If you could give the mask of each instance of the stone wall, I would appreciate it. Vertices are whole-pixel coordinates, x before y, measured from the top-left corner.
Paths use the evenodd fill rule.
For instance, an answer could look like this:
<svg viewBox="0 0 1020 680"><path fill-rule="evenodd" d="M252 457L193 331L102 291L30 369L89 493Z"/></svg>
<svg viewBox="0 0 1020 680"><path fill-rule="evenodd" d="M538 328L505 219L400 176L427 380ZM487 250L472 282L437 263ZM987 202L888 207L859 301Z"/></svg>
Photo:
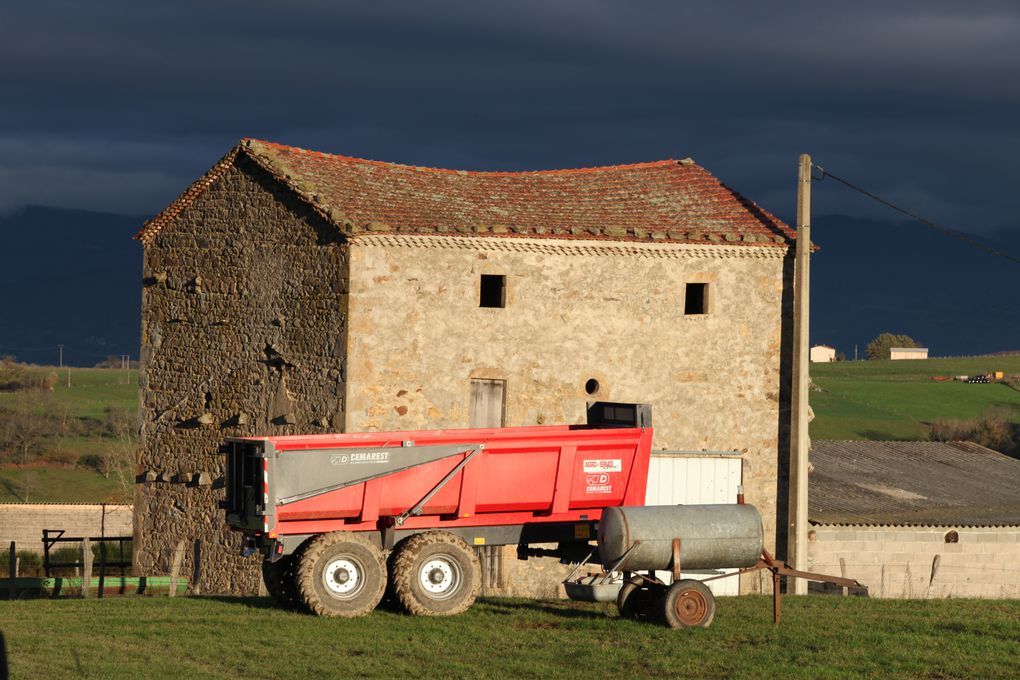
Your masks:
<svg viewBox="0 0 1020 680"><path fill-rule="evenodd" d="M211 592L256 593L261 580L256 560L239 558L239 536L227 530L217 503L222 497L224 458L217 450L225 437L342 431L344 424L344 357L347 305L347 247L336 230L241 154L231 167L145 247L143 275L139 476L135 496L135 565L141 574L167 573L176 545L187 544L184 573L194 574L194 555L202 555L196 590Z"/></svg>
<svg viewBox="0 0 1020 680"><path fill-rule="evenodd" d="M506 380L506 426L584 422L587 400L652 403L656 449L738 451L743 458L745 498L762 510L769 550L775 549L778 525L785 525L785 497L778 493L787 450L788 376L780 370L789 360L792 272L786 249L751 246L647 245L601 241L581 242L529 239L399 236L367 236L352 240L346 429L352 431L468 426L472 378ZM507 280L505 308L479 308L479 284L481 274L502 274ZM709 283L709 314L684 315L683 295L686 283ZM757 590L760 579L747 577L743 590ZM585 387L592 378L600 385L593 395Z"/></svg>
<svg viewBox="0 0 1020 680"><path fill-rule="evenodd" d="M897 598L946 598L951 597L1020 598L1020 527L969 528L965 527L909 527L817 526L809 532L808 571L840 575L843 561L846 575L868 585L870 597Z"/></svg>
<svg viewBox="0 0 1020 680"><path fill-rule="evenodd" d="M75 504L0 504L0 546L6 551L11 541L17 542L17 551L26 550L43 553L42 533L43 529L58 530L63 529L67 537L97 537L102 535L113 537L132 535L132 505Z"/></svg>

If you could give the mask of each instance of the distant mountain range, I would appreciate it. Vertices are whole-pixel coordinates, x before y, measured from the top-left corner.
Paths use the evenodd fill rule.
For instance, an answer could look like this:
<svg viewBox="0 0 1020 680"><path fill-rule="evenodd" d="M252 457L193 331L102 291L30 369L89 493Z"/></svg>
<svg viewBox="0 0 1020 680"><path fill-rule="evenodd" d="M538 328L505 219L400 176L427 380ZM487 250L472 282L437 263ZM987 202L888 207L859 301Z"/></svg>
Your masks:
<svg viewBox="0 0 1020 680"><path fill-rule="evenodd" d="M930 356L961 356L1020 350L1020 264L995 256L928 227L912 222L886 222L838 216L814 218L811 239L820 247L811 262L811 344L828 344L853 359L855 343L862 359L865 345L882 332L906 334L930 349ZM972 237L990 247L1020 259L1020 230L1001 230L988 237Z"/></svg>
<svg viewBox="0 0 1020 680"><path fill-rule="evenodd" d="M58 344L64 344L63 358L66 365L93 366L109 356L129 355L137 360L139 350L142 247L132 238L146 218L113 214L30 206L0 219L0 338L0 355L13 355L22 361L56 365L58 361Z"/></svg>
<svg viewBox="0 0 1020 680"><path fill-rule="evenodd" d="M853 359L855 343L862 358L866 343L882 332L904 333L930 348L932 356L969 355L1020 349L1020 265L998 258L918 224L866 220L840 216L826 216L813 219L813 239L821 248L812 258L811 319L812 344L829 344ZM0 219L0 295L0 355L10 354L25 362L56 364L59 344L63 344L65 364L89 367L112 355L138 357L142 248L132 237L146 218L141 217L31 206ZM1020 258L1020 230L1003 230L981 241Z"/></svg>

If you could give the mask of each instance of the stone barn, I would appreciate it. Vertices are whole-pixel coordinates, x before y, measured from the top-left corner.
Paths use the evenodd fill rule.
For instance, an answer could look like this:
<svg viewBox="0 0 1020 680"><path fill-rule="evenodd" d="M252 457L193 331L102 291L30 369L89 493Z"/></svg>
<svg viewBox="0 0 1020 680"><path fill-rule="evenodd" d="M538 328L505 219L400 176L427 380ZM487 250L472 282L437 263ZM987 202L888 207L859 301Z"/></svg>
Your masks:
<svg viewBox="0 0 1020 680"><path fill-rule="evenodd" d="M721 453L739 457L746 499L763 510L768 548L785 541L785 461L788 456L794 231L690 160L537 172L470 172L406 166L325 154L246 138L137 234L144 247L139 475L135 498L136 565L142 573L165 573L176 558L200 592L255 593L261 580L256 559L239 557L239 538L226 530L217 502L222 496L223 461L217 449L225 436L584 422L587 401L598 400L652 404L656 451ZM498 571L506 592L521 592L508 581L521 571L509 563ZM743 591L758 589L758 580L747 579Z"/></svg>

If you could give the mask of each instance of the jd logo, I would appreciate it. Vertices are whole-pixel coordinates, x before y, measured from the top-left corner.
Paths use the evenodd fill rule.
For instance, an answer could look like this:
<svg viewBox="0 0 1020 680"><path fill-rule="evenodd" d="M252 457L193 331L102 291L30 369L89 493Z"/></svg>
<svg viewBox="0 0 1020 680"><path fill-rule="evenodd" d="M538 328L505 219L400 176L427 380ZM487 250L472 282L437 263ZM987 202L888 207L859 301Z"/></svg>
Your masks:
<svg viewBox="0 0 1020 680"><path fill-rule="evenodd" d="M607 484L609 480L608 474L588 474L585 482L589 485L598 485Z"/></svg>
<svg viewBox="0 0 1020 680"><path fill-rule="evenodd" d="M349 456L345 454L335 454L330 457L330 461L331 465L343 465L349 463Z"/></svg>

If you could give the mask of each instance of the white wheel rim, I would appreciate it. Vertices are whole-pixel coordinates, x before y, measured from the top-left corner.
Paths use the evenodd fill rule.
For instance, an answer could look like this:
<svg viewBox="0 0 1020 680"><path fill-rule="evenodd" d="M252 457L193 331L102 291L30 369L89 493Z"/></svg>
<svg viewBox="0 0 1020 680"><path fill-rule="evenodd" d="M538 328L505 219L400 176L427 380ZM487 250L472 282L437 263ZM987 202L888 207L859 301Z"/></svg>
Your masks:
<svg viewBox="0 0 1020 680"><path fill-rule="evenodd" d="M456 561L447 555L435 555L423 564L419 570L419 582L423 590L435 599L443 599L452 595L459 589L461 578L460 568Z"/></svg>
<svg viewBox="0 0 1020 680"><path fill-rule="evenodd" d="M330 562L324 570L322 576L324 585L331 594L341 598L353 596L359 591L363 583L362 575L363 569L359 563L349 558L339 558Z"/></svg>

